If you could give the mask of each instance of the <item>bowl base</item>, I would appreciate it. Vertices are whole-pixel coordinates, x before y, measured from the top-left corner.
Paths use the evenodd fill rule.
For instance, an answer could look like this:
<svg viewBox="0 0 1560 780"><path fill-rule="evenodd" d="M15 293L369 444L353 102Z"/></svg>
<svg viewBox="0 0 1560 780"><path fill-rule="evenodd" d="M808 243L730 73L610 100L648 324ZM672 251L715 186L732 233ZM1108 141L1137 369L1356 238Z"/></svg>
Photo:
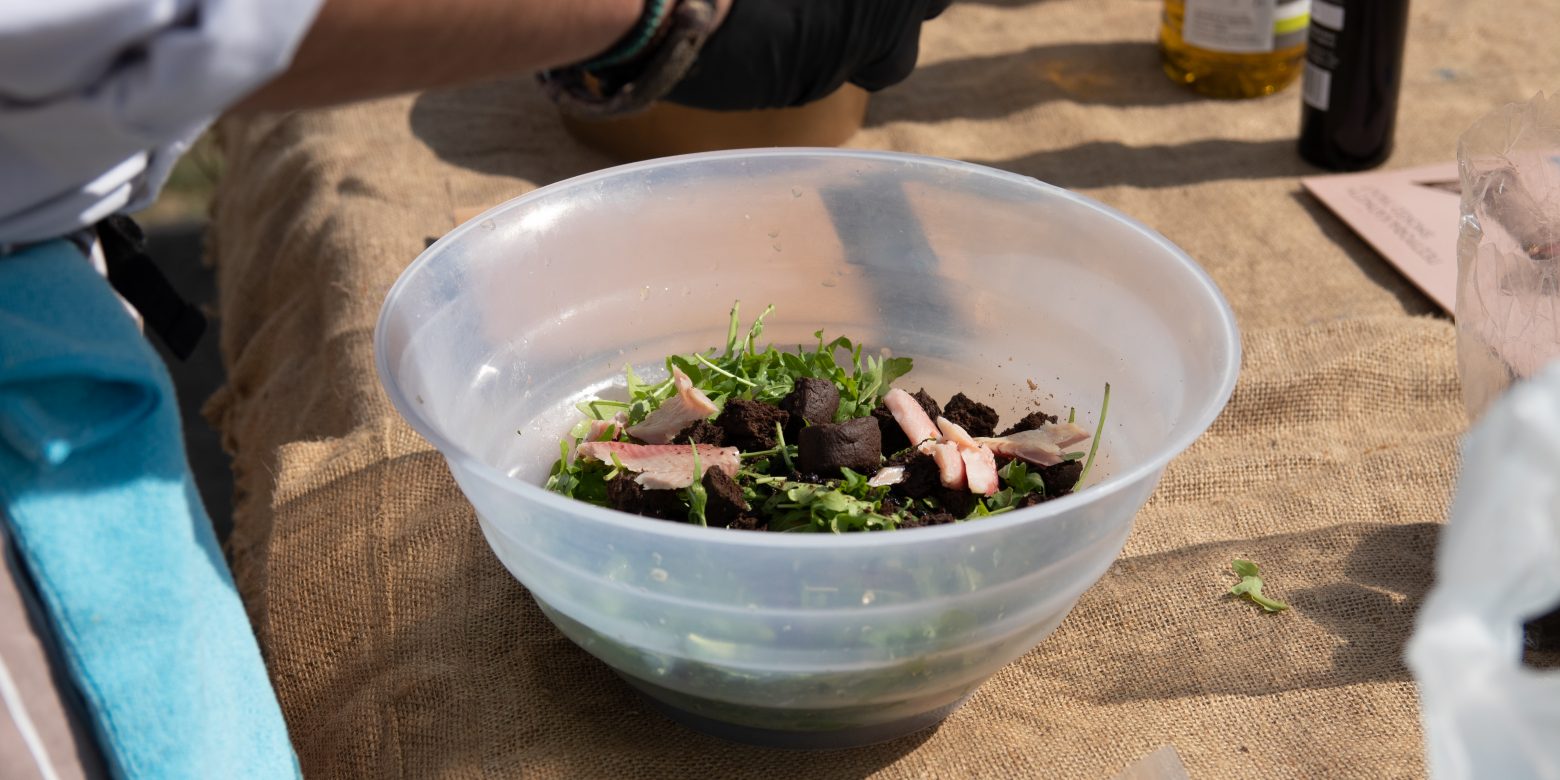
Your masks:
<svg viewBox="0 0 1560 780"><path fill-rule="evenodd" d="M841 729L817 731L774 729L741 725L718 720L679 708L656 696L652 686L626 675L618 675L637 690L655 709L683 726L705 734L730 741L764 747L806 751L820 751L856 748L887 742L938 726L973 694L973 690L951 703L927 712L890 722Z"/></svg>

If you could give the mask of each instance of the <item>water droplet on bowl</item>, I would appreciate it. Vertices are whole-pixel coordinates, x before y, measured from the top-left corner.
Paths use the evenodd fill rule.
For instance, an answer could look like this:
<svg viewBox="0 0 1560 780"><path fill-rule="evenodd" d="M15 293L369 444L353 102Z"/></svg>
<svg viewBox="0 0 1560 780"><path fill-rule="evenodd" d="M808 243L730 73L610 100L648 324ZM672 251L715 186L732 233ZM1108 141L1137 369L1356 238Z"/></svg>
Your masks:
<svg viewBox="0 0 1560 780"><path fill-rule="evenodd" d="M496 228L496 224L490 219L482 221L479 225L482 229L489 230L493 230Z"/></svg>
<svg viewBox="0 0 1560 780"><path fill-rule="evenodd" d="M794 198L800 198L803 193L802 189L799 187L792 187L791 191Z"/></svg>

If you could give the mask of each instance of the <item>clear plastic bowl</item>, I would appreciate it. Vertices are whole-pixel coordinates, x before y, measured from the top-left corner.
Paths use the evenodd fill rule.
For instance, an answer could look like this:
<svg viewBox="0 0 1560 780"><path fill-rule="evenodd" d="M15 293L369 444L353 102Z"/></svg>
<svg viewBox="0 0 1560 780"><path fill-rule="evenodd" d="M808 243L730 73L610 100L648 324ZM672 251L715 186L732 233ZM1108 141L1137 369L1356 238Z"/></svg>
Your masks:
<svg viewBox="0 0 1560 780"><path fill-rule="evenodd" d="M996 670L1039 644L1110 565L1167 463L1212 423L1232 391L1240 360L1234 315L1213 283L1186 255L1153 231L1084 197L1017 175L963 163L888 153L794 149L701 154L615 168L548 186L494 208L435 243L405 271L387 298L374 336L380 377L400 414L443 453L496 555L566 635L687 724L732 739L791 747L842 747L893 738L938 723ZM780 345L812 343L819 328L915 359L916 370L898 384L945 399L958 390L993 405L1008 421L1039 406L1054 413L1077 407L1079 423L1093 430L1105 382L1114 388L1099 461L1085 491L1031 508L960 524L860 535L773 534L700 527L627 515L566 499L540 487L583 398L621 391L624 364L656 377L665 355L725 344L728 309L740 298L745 322L773 302L764 340Z"/></svg>

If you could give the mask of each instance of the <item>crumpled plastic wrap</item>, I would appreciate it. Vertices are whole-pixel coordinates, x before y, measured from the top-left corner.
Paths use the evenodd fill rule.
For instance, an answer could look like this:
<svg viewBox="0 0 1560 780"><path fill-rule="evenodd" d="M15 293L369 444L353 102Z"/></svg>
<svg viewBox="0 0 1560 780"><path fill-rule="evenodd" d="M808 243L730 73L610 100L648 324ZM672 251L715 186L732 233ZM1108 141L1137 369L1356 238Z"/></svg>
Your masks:
<svg viewBox="0 0 1560 780"><path fill-rule="evenodd" d="M1463 444L1463 466L1449 521L1440 537L1436 563L1436 583L1421 608L1406 657L1419 685L1429 769L1436 780L1486 778L1560 778L1560 669L1539 669L1523 664L1523 623L1560 607L1560 362L1543 369L1536 378L1518 383L1492 404Z"/></svg>
<svg viewBox="0 0 1560 780"><path fill-rule="evenodd" d="M1465 403L1471 418L1475 418L1516 379L1533 376L1548 362L1560 356L1560 94L1549 100L1541 92L1528 102L1509 104L1481 119L1460 137L1458 154L1462 191L1456 310L1459 364Z"/></svg>

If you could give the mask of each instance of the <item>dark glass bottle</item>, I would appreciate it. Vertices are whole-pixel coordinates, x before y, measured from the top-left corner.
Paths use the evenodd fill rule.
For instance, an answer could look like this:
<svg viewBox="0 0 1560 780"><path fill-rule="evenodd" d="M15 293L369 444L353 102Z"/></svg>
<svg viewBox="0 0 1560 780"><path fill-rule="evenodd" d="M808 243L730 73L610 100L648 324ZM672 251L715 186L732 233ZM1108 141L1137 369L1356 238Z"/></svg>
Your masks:
<svg viewBox="0 0 1560 780"><path fill-rule="evenodd" d="M1396 117L1408 16L1408 0L1313 0L1302 93L1302 111L1299 151L1303 158L1320 167L1343 171L1369 169L1382 163L1390 154Z"/></svg>

